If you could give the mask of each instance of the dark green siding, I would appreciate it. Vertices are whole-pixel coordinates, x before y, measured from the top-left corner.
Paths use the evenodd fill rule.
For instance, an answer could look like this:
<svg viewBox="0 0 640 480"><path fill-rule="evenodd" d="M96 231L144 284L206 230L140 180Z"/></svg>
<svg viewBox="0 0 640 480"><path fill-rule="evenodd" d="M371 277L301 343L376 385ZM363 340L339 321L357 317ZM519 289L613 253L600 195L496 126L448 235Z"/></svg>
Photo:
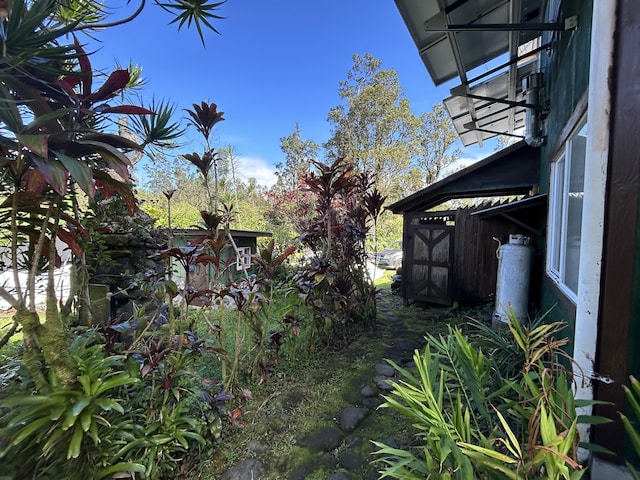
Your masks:
<svg viewBox="0 0 640 480"><path fill-rule="evenodd" d="M577 30L558 33L547 32L544 36L544 42L551 41L552 37L560 35L549 52L541 52L541 68L544 74L545 99L549 101L549 112L545 122L545 144L541 148L540 191L547 194L549 190L549 170L551 149L555 147L562 132L588 87L591 29L593 4L593 0L564 0L561 18L578 14L578 26ZM545 311L553 307L550 320L567 322L569 326L568 334L572 337L575 323L575 313L564 306L557 293L547 282L543 282L541 298L541 310Z"/></svg>
<svg viewBox="0 0 640 480"><path fill-rule="evenodd" d="M545 33L546 41L550 41L554 35L560 35L553 45L549 53L541 52L541 68L544 75L545 92L546 98L549 102L549 114L545 121L545 144L542 148L543 159L547 157L550 149L554 147L560 134L573 112L579 101L588 88L591 28L593 4L592 0L564 0L563 5L563 13L560 18L578 15L578 28L572 31ZM548 187L548 177L543 179L544 187ZM544 171L548 173L548 165L545 165Z"/></svg>

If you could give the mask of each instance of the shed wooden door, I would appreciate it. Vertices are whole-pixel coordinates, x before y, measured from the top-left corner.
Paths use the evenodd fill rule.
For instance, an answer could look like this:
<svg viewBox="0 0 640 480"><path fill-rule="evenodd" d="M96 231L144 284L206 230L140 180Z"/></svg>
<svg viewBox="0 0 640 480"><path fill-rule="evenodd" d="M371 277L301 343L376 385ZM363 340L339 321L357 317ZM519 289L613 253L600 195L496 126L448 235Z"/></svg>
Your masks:
<svg viewBox="0 0 640 480"><path fill-rule="evenodd" d="M446 305L452 305L452 269L454 244L453 239L455 226L445 225L422 224L420 225L412 225L408 233L406 252L409 258L404 262L407 280L405 288L405 298Z"/></svg>

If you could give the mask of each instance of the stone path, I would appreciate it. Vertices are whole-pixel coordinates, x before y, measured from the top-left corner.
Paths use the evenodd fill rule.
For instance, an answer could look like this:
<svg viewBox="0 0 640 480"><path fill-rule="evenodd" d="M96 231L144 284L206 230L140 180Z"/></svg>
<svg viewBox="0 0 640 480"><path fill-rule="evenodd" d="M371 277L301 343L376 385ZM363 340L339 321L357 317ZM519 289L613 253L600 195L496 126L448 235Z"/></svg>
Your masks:
<svg viewBox="0 0 640 480"><path fill-rule="evenodd" d="M373 359L359 381L352 384L342 394L343 404L339 410L327 414L322 426L300 434L296 440L296 446L305 451L304 461L292 470L275 477L269 463L275 460L267 454L270 448L267 442L250 442L247 446L256 456L241 460L223 475L223 480L343 480L375 480L380 477L372 461L373 441L379 441L393 447L408 447L415 437L409 422L390 409L376 408L384 401L382 395L392 390L389 380L398 381L398 372L384 360L389 359L404 368L412 368L414 350L424 347L424 333L432 322L424 322L424 316L417 325L394 314L389 302L382 301L379 305L377 328L369 334L384 348L379 349L379 358ZM432 320L436 321L448 313L445 309L434 310ZM283 465L287 465L287 459L278 459Z"/></svg>

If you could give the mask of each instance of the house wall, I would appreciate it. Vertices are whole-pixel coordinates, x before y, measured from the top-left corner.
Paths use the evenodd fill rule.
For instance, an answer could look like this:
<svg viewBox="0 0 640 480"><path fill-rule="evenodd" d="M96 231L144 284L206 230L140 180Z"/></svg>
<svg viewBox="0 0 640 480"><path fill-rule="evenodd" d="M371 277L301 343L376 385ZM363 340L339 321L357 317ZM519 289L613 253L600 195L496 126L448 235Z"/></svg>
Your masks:
<svg viewBox="0 0 640 480"><path fill-rule="evenodd" d="M556 32L546 32L543 37L543 43L556 38L553 48L548 52L541 52L541 70L544 74L544 85L545 99L549 104L549 111L545 121L545 142L540 151L540 189L542 193L549 193L550 160L554 157L559 144L563 143L569 133L571 124L580 116L580 110L587 108L585 101L589 78L589 61L593 0L565 0L562 5L562 11L559 18L563 19L574 15L578 15L578 28L572 31ZM567 333L572 339L575 322L575 305L563 296L550 279L546 278L542 283L541 302L541 311L551 310L550 321L566 321L569 326ZM538 238L540 245L544 246L546 238ZM570 345L569 352L574 350Z"/></svg>
<svg viewBox="0 0 640 480"><path fill-rule="evenodd" d="M611 114L611 132L605 206L605 226L600 321L598 333L598 354L596 368L611 379L610 383L597 382L596 387L597 399L612 402L611 406L598 407L598 413L615 419L620 411L629 411L621 385L628 383L628 374L638 375L638 321L639 317L638 292L640 281L638 250L640 243L638 230L640 187L640 137L638 133L638 113L640 109L640 99L638 77L640 73L640 59L637 52L637 46L640 41L640 11L636 0L617 0L616 5L615 45L612 65L609 72L612 95L610 108ZM616 452L630 454L630 442L625 442L619 422L595 427L594 440Z"/></svg>

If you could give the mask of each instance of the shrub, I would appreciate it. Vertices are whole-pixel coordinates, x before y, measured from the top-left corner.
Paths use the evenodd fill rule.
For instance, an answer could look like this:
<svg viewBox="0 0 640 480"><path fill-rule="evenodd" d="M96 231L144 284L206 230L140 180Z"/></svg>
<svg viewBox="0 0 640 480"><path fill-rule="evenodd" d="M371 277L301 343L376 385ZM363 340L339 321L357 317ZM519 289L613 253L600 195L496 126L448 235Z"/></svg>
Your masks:
<svg viewBox="0 0 640 480"><path fill-rule="evenodd" d="M537 478L574 480L579 478L587 471L577 461L578 438L577 421L592 422L605 421L596 417L579 419L572 389L572 374L563 365L565 339L554 338L565 328L563 324L534 322L530 329L522 325L512 311L508 314L509 326L504 345L486 354L472 343L459 328L450 328L449 336L427 336L428 343L422 355L417 350L413 358L417 368L417 375L390 362L404 376L381 407L394 409L413 420L417 430L418 446L412 449L395 449L378 442L377 462L383 466L383 477L403 479L433 478L452 479L532 479ZM510 370L501 361L505 354L518 369L505 376ZM501 373L495 366L502 366Z"/></svg>

